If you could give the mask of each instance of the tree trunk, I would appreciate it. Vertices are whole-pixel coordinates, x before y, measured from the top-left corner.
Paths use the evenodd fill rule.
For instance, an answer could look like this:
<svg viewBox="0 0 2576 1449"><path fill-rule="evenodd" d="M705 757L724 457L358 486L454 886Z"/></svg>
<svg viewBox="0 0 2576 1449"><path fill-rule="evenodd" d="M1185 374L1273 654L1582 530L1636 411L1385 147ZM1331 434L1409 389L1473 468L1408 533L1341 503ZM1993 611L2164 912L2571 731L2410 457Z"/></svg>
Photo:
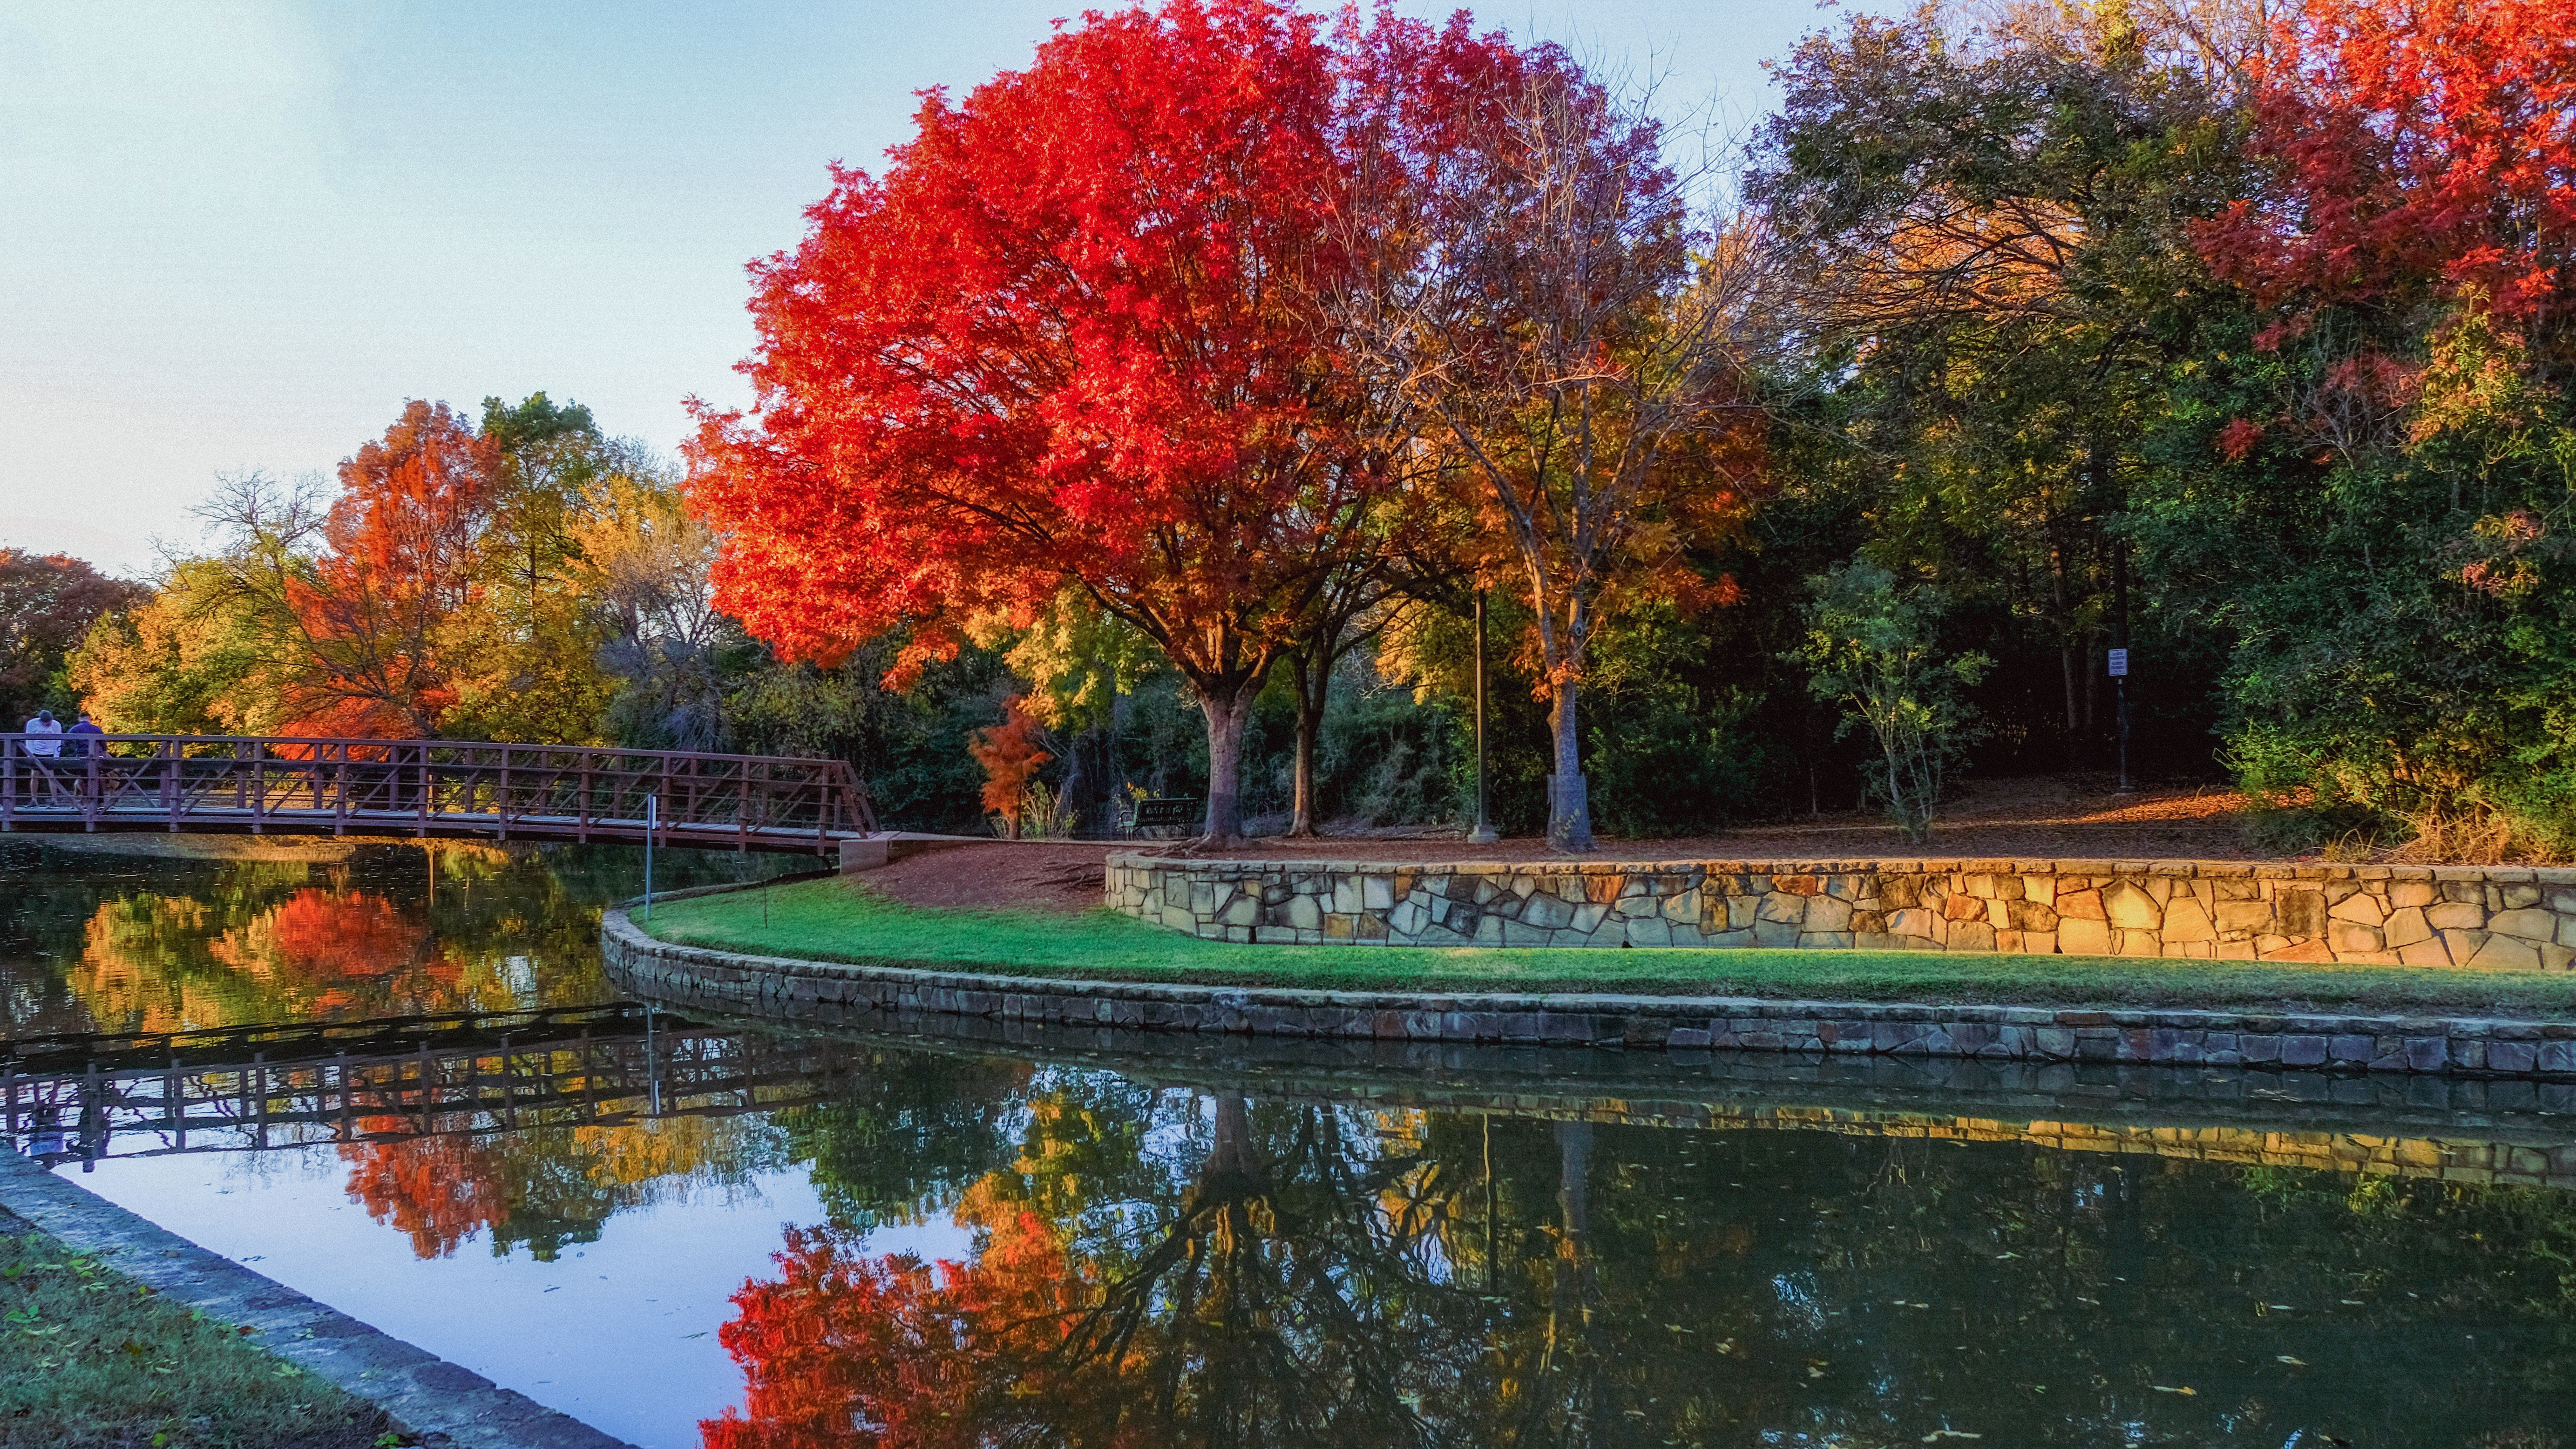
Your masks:
<svg viewBox="0 0 2576 1449"><path fill-rule="evenodd" d="M1585 853L1595 848L1586 785L1580 766L1577 714L1579 684L1567 679L1553 686L1550 714L1555 770L1549 781L1548 841L1555 849Z"/></svg>
<svg viewBox="0 0 2576 1449"><path fill-rule="evenodd" d="M1258 677L1237 681L1227 690L1197 685L1207 726L1209 754L1209 774L1203 834L1210 843L1225 844L1241 840L1243 833L1240 792L1240 760L1244 729L1261 686Z"/></svg>
<svg viewBox="0 0 2576 1449"><path fill-rule="evenodd" d="M1315 751L1329 691L1331 664L1327 651L1311 648L1299 650L1288 658L1297 708L1292 819L1288 834L1292 837L1313 837L1316 833L1314 793L1316 780Z"/></svg>
<svg viewBox="0 0 2576 1449"><path fill-rule="evenodd" d="M1061 790L1058 813L1065 832L1075 838L1106 838L1112 834L1115 819L1111 799L1115 784L1115 730L1105 721L1075 732L1067 748L1069 768Z"/></svg>

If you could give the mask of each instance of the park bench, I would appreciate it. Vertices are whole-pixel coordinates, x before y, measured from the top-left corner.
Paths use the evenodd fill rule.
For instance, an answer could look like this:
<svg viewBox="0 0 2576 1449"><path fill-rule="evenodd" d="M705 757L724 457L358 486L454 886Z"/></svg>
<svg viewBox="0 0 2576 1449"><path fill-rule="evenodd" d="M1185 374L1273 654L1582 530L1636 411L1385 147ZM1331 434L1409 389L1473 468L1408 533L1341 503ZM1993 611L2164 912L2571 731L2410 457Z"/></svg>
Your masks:
<svg viewBox="0 0 2576 1449"><path fill-rule="evenodd" d="M1185 831L1195 831L1203 815L1202 801L1186 798L1141 798L1134 802L1132 828L1137 835L1142 836L1156 830L1175 829Z"/></svg>

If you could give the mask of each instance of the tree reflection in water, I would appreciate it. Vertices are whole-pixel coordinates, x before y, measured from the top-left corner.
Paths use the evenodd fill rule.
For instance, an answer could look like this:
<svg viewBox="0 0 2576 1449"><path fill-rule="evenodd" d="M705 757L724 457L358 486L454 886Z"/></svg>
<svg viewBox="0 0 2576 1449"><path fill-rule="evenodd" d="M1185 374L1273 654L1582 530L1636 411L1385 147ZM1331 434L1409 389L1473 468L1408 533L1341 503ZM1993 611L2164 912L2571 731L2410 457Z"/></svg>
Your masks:
<svg viewBox="0 0 2576 1449"><path fill-rule="evenodd" d="M708 1192L726 1198L753 1196L753 1176L785 1164L784 1140L763 1116L691 1117L601 1126L552 1125L484 1135L404 1136L409 1125L401 1118L361 1118L358 1130L383 1139L345 1144L337 1152L349 1166L348 1196L378 1220L407 1234L419 1258L448 1257L477 1235L485 1235L496 1258L525 1247L537 1261L552 1261L568 1246L597 1242L607 1221L618 1213Z"/></svg>
<svg viewBox="0 0 2576 1449"><path fill-rule="evenodd" d="M2576 1203L2544 1191L1805 1132L1689 1132L1461 1112L1429 1113L1146 1087L1105 1073L1050 1069L950 1077L949 1117L994 1154L971 1182L894 1160L886 1180L977 1233L972 1261L928 1263L870 1252L857 1218L793 1232L775 1278L746 1284L722 1339L747 1373L745 1405L703 1425L713 1449L820 1449L824 1446L1435 1446L1896 1445L1954 1432L2012 1445L2331 1443L2541 1445L2543 1427L2576 1415ZM1016 1144L991 1127L1016 1117Z"/></svg>
<svg viewBox="0 0 2576 1449"><path fill-rule="evenodd" d="M43 846L0 838L0 942L0 996L20 1031L162 1032L232 1025L592 1004L616 999L600 970L596 935L600 902L632 893L640 876L640 852L605 846L506 847L443 841L428 849L367 844L340 861L203 860L53 855ZM794 863L676 850L662 867L673 886L775 870Z"/></svg>

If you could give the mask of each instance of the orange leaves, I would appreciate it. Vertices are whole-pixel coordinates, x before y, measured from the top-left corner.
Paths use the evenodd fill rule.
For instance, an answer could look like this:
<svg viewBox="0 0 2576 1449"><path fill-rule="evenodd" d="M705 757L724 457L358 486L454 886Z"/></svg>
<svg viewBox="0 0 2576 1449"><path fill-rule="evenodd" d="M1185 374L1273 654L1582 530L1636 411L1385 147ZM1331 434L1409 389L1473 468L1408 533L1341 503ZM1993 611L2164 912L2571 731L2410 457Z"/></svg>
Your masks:
<svg viewBox="0 0 2576 1449"><path fill-rule="evenodd" d="M1026 711L1024 699L1010 699L1003 724L970 732L968 749L987 776L982 793L983 808L1004 818L1010 837L1017 839L1029 781L1053 755L1039 746L1045 731Z"/></svg>
<svg viewBox="0 0 2576 1449"><path fill-rule="evenodd" d="M322 532L327 547L306 577L287 580L284 602L310 649L313 675L292 701L299 733L410 737L435 734L440 719L457 700L447 629L476 599L480 539L498 484L500 448L445 405L413 401L380 441L370 442L340 466L341 495L332 504Z"/></svg>

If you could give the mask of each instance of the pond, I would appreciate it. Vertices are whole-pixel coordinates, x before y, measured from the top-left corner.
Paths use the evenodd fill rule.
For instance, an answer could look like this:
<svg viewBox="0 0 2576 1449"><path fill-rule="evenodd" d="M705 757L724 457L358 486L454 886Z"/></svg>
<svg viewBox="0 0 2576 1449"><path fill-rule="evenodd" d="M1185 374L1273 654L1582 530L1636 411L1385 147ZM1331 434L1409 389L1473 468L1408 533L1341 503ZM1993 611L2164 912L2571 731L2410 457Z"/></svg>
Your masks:
<svg viewBox="0 0 2576 1449"><path fill-rule="evenodd" d="M1648 1054L1189 1042L1089 1034L692 1020L625 1002L597 960L597 908L636 888L627 850L360 847L341 860L191 861L83 855L0 845L0 999L7 1002L12 1146L166 1227L638 1445L1832 1445L2559 1446L2576 1416L2576 1127L2549 1095L2331 1078L2140 1070L2097 1077ZM674 884L801 865L712 855L666 866ZM130 1034L187 1031L182 1057Z"/></svg>

